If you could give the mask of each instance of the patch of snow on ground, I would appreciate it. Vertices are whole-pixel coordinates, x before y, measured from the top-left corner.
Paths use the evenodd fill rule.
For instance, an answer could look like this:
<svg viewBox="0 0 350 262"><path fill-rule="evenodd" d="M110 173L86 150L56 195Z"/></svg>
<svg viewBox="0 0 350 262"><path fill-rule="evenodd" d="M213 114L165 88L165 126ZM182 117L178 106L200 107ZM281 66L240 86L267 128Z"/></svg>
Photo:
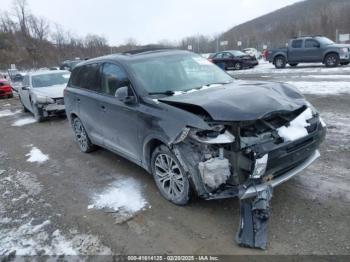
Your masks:
<svg viewBox="0 0 350 262"><path fill-rule="evenodd" d="M320 95L335 94L346 93L350 93L350 81L340 81L342 82L330 81L311 82L303 81L289 81L285 83L287 83L293 85L299 89L302 93L307 94L316 94Z"/></svg>
<svg viewBox="0 0 350 262"><path fill-rule="evenodd" d="M102 209L109 209L117 211L121 214L129 215L137 212L145 208L148 204L142 194L142 189L140 183L136 180L132 178L128 178L112 183L110 187L100 194L96 195L93 199L93 205L88 206L89 209L93 208Z"/></svg>
<svg viewBox="0 0 350 262"><path fill-rule="evenodd" d="M310 75L302 76L300 77L305 78L319 79L321 80L326 79L343 80L345 79L350 80L350 75L331 75L325 74L323 75Z"/></svg>
<svg viewBox="0 0 350 262"><path fill-rule="evenodd" d="M14 111L14 112L8 109L4 109L6 110L1 110L0 113L0 117L4 117L11 116L15 115L21 112L21 110Z"/></svg>
<svg viewBox="0 0 350 262"><path fill-rule="evenodd" d="M49 156L42 153L42 151L36 147L32 147L31 151L27 154L25 155L29 157L27 160L29 162L35 162L42 163L48 160L49 158Z"/></svg>
<svg viewBox="0 0 350 262"><path fill-rule="evenodd" d="M22 118L15 121L12 125L13 126L22 126L30 124L37 122L35 119L36 118L30 117L25 117L27 118Z"/></svg>

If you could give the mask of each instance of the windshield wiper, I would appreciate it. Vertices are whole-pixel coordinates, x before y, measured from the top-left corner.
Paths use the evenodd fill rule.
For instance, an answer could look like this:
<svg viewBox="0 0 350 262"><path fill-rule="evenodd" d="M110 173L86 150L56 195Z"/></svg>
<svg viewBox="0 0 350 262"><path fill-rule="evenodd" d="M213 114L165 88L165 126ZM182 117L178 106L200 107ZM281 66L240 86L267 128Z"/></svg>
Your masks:
<svg viewBox="0 0 350 262"><path fill-rule="evenodd" d="M171 96L175 94L175 92L171 90L167 90L167 91L151 92L147 93L150 95L162 95L162 94L166 95Z"/></svg>

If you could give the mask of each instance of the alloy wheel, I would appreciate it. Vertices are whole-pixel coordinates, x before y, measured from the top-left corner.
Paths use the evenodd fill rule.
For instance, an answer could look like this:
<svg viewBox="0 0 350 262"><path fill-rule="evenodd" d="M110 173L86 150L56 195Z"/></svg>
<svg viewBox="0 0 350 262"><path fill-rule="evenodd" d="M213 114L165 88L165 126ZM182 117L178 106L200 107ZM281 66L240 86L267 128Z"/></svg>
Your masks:
<svg viewBox="0 0 350 262"><path fill-rule="evenodd" d="M167 154L159 154L155 160L155 178L158 184L162 189L169 199L174 199L180 196L184 193L185 189L185 184L184 177L180 168L177 163L173 158L173 157Z"/></svg>

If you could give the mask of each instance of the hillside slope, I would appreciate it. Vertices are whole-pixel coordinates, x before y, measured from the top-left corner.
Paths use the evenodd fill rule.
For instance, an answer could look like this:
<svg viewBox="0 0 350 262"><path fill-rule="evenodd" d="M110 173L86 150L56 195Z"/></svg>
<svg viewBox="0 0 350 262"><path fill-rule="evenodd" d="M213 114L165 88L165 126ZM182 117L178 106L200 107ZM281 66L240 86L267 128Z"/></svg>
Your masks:
<svg viewBox="0 0 350 262"><path fill-rule="evenodd" d="M261 49L265 43L270 47L276 47L283 46L289 38L300 35L324 35L334 40L336 37L336 29L340 33L350 33L350 0L305 0L278 10L237 26L222 34L219 40L228 40L230 45L226 48L237 48L237 41L242 41L242 47L252 46Z"/></svg>

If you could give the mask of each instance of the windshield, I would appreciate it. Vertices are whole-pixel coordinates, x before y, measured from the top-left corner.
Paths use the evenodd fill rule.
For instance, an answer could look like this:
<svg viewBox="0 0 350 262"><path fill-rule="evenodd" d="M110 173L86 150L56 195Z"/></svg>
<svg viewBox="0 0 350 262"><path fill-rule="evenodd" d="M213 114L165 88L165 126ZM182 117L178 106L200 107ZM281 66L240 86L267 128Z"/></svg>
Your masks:
<svg viewBox="0 0 350 262"><path fill-rule="evenodd" d="M173 91L173 92L180 91L188 91L192 89L199 88L213 84L224 84L233 82L233 78L227 74L218 67L212 63L198 55L192 54L172 55L159 57L149 58L139 61L132 62L130 65L136 76L148 93L157 93Z"/></svg>
<svg viewBox="0 0 350 262"><path fill-rule="evenodd" d="M317 40L321 43L327 45L334 44L334 42L328 38L326 37L317 37Z"/></svg>
<svg viewBox="0 0 350 262"><path fill-rule="evenodd" d="M70 74L69 72L64 72L62 73L57 73L43 74L32 76L32 85L34 88L47 87L51 86L67 84L68 80L69 80Z"/></svg>
<svg viewBox="0 0 350 262"><path fill-rule="evenodd" d="M230 51L230 53L231 53L235 56L246 56L246 54L241 51L235 50L234 51ZM251 51L253 50L248 50Z"/></svg>

